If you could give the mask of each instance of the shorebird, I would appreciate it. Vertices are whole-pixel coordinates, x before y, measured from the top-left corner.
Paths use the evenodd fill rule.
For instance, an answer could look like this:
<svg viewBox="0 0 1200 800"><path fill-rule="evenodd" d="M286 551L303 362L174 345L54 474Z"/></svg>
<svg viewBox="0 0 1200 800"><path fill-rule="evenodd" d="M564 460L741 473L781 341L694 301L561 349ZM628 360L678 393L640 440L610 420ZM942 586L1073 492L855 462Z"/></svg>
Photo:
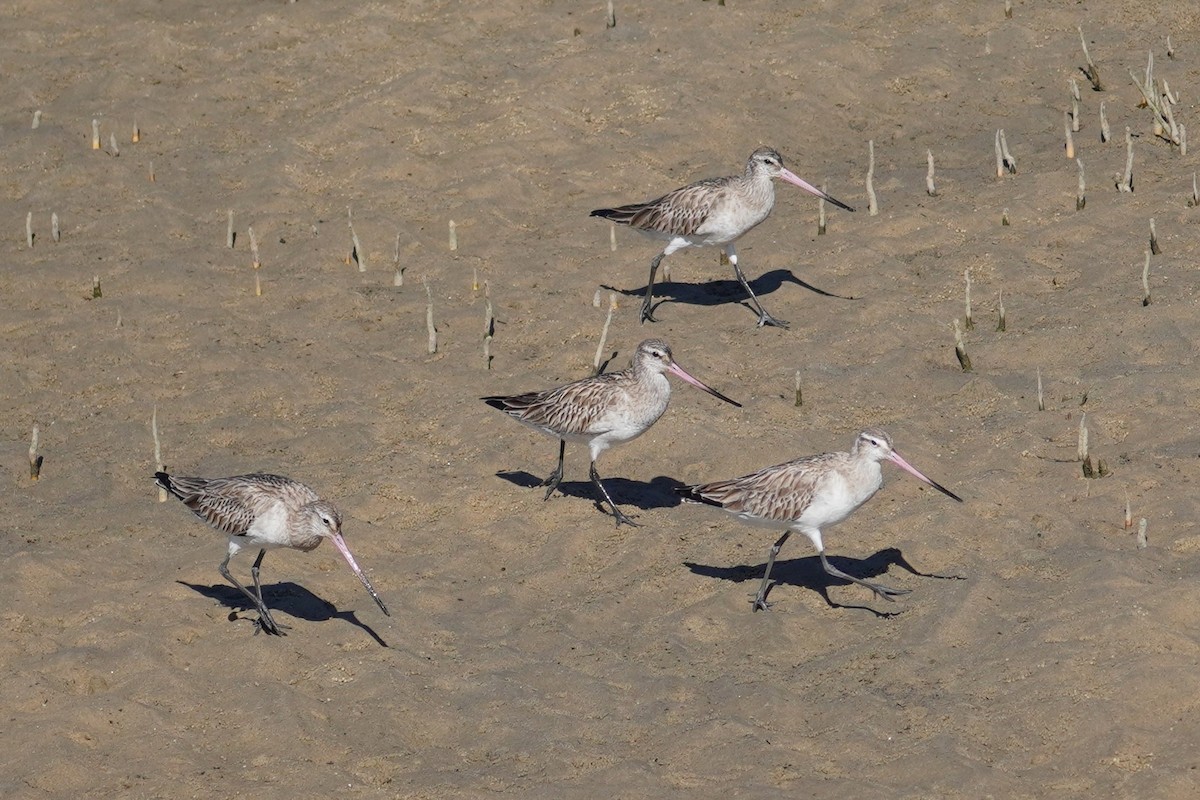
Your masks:
<svg viewBox="0 0 1200 800"><path fill-rule="evenodd" d="M250 474L224 478L177 477L163 472L155 472L156 484L183 502L194 514L214 528L228 536L228 552L218 569L222 576L247 597L260 613L255 628L269 634L284 635L281 630L289 627L275 622L263 600L260 579L260 567L267 550L287 547L307 552L316 548L323 539L330 539L386 616L390 613L347 547L341 532L342 518L337 508L306 485L286 477L269 474ZM231 559L242 548L259 548L259 553L251 569L255 590L253 594L234 578L227 567Z"/></svg>
<svg viewBox="0 0 1200 800"><path fill-rule="evenodd" d="M771 571L779 551L794 530L807 536L817 550L824 571L829 575L864 586L885 600L893 601L894 596L909 593L854 577L832 566L826 559L821 529L842 521L874 495L884 483L880 461L889 461L956 501L963 502L960 497L918 471L894 450L890 436L879 428L869 428L859 434L851 450L804 457L764 469L742 477L676 489L686 500L722 508L748 524L764 527L784 526L786 530L770 549L764 576L752 604L754 610L769 608L766 599Z"/></svg>
<svg viewBox="0 0 1200 800"><path fill-rule="evenodd" d="M806 182L784 167L781 155L770 147L761 147L751 154L742 174L702 180L674 190L654 200L611 208L593 210L590 215L605 218L631 227L654 238L668 241L665 249L651 261L649 278L641 311L641 322L655 321L652 315L653 290L656 272L663 258L687 247L721 246L734 269L736 277L759 313L758 326L770 325L786 328L789 324L770 315L752 291L739 265L735 245L735 241L765 220L773 209L775 197L772 179L777 177L850 212L854 209Z"/></svg>
<svg viewBox="0 0 1200 800"><path fill-rule="evenodd" d="M526 426L559 439L558 467L540 485L548 487L544 499L548 500L562 480L565 448L568 441L587 443L591 452L590 478L612 510L617 524L637 525L617 507L602 482L596 468L596 460L607 448L633 440L650 428L664 414L669 402L672 387L663 373L669 373L734 406L741 405L691 376L677 364L667 343L659 339L648 339L639 344L628 369L619 372L600 374L547 390L512 396L494 396L481 398L490 406L506 413Z"/></svg>

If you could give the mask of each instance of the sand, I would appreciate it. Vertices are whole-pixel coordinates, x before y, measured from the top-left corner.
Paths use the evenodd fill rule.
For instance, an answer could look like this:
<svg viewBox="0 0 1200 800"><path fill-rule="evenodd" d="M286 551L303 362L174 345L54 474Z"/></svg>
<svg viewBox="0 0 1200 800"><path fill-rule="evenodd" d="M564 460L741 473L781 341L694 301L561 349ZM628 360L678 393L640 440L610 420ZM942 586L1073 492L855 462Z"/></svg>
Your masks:
<svg viewBox="0 0 1200 800"><path fill-rule="evenodd" d="M618 2L611 31L601 2L76 4L27 0L0 8L0 240L2 455L0 795L17 798L582 798L749 797L884 798L1195 797L1200 789L1200 573L1197 210L1188 206L1197 158L1154 136L1128 69L1142 75L1148 54L1180 99L1175 118L1196 129L1200 15L1186 2L1018 3L1007 20L1001 3ZM913 592L892 604L824 575L809 543L795 536L777 561L770 613L748 605L775 534L679 501L671 489L849 445L861 428L882 425L908 460L966 499L960 506L891 467L879 495L824 538L835 566ZM612 291L618 300L605 354L620 369L643 338L665 337L684 368L745 405L737 410L677 382L672 408L645 436L601 459L611 493L643 527L618 529L594 500L584 448L570 447L563 492L546 503L534 484L553 468L556 445L486 407L478 397L548 387L589 374ZM150 422L156 412L164 465L179 475L278 471L313 485L342 508L348 542L393 612L385 618L331 547L266 556L264 590L287 637L253 636L253 614L216 572L226 543L175 502L158 503ZM761 329L715 249L674 254L653 325L637 317L654 242L589 218L590 209L649 198L695 179L736 172L762 144L777 147L795 172L859 209L829 212L828 234L817 236L817 201L783 184L773 217L738 243L742 263L765 306L792 329ZM1081 83L1081 127L1074 144L1088 177L1086 209L1076 212L1077 165L1063 154L1070 79ZM974 327L963 334L974 371L959 368L951 323L964 318L964 270L971 270ZM1127 125L1135 137L1134 193L1117 192ZM1084 479L1076 448L1083 414L1101 478ZM1002 127L1018 171L996 178L992 142ZM879 215L866 212L867 140L874 140ZM1105 90L1088 86L1076 25L1083 26ZM1149 306L1140 280L1152 217L1163 253L1151 258ZM41 480L30 481L26 454L33 425L40 426ZM486 293L497 316L489 370L483 352ZM432 297L439 352L427 353L425 283ZM925 194L926 150L935 157L937 197ZM1104 102L1114 139L1099 141L1099 102ZM349 208L362 249L350 265ZM262 260L256 297L250 227ZM245 581L253 553L232 562Z"/></svg>

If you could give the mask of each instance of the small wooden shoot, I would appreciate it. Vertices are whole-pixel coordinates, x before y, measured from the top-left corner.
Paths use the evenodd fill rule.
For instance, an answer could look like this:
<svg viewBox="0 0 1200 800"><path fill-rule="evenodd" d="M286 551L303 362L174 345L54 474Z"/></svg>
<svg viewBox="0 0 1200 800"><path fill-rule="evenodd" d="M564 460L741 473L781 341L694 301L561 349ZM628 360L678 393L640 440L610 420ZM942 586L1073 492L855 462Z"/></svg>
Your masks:
<svg viewBox="0 0 1200 800"><path fill-rule="evenodd" d="M351 239L352 249L348 261L352 260L358 264L359 273L366 272L366 265L365 254L362 249L360 241L355 231L353 224L351 207L347 206L348 224L351 235Z"/></svg>
<svg viewBox="0 0 1200 800"><path fill-rule="evenodd" d="M1197 180L1197 174L1194 170L1193 175L1192 192L1188 204L1189 207L1195 207L1200 206L1200 185Z"/></svg>
<svg viewBox="0 0 1200 800"><path fill-rule="evenodd" d="M616 20L614 4L614 0L607 0L606 15L606 29L612 29L616 27Z"/></svg>
<svg viewBox="0 0 1200 800"><path fill-rule="evenodd" d="M926 187L927 195L933 197L937 195L934 178L935 174L935 168L934 159L932 155L931 149L927 149L927 164Z"/></svg>
<svg viewBox="0 0 1200 800"><path fill-rule="evenodd" d="M998 317L997 332L1006 332L1006 313L1003 298L1003 293L1000 289L998 303Z"/></svg>
<svg viewBox="0 0 1200 800"><path fill-rule="evenodd" d="M120 151L115 134L114 132L110 132L109 151L110 155L114 157L119 157Z"/></svg>
<svg viewBox="0 0 1200 800"><path fill-rule="evenodd" d="M93 275L92 296L93 299L99 299L103 297L100 280L98 275Z"/></svg>
<svg viewBox="0 0 1200 800"><path fill-rule="evenodd" d="M965 307L964 326L966 330L971 330L975 328L972 316L971 297L971 284L970 269L964 270L965 290Z"/></svg>
<svg viewBox="0 0 1200 800"><path fill-rule="evenodd" d="M1146 250L1142 273L1143 298L1142 303L1143 307L1151 305L1151 295L1149 283L1150 255L1150 251Z"/></svg>
<svg viewBox="0 0 1200 800"><path fill-rule="evenodd" d="M1075 159L1075 150L1073 141L1072 118L1070 112L1064 112L1065 153L1068 159Z"/></svg>
<svg viewBox="0 0 1200 800"><path fill-rule="evenodd" d="M1003 179L1005 172L1003 155L1000 144L999 129L997 129L994 139L994 145L996 168L996 175L997 179Z"/></svg>
<svg viewBox="0 0 1200 800"><path fill-rule="evenodd" d="M1081 160L1077 158L1076 161L1078 168L1078 185L1076 201L1076 210L1080 211L1084 210L1086 203L1086 186L1084 166Z"/></svg>
<svg viewBox="0 0 1200 800"><path fill-rule="evenodd" d="M1091 460L1089 449L1089 433L1086 423L1086 413L1081 414L1078 431L1077 452L1077 457L1082 466L1082 472L1084 477L1089 479L1096 477L1096 472Z"/></svg>
<svg viewBox="0 0 1200 800"><path fill-rule="evenodd" d="M1106 115L1105 102L1101 101L1099 108L1100 126L1100 142L1107 143L1111 137L1111 130Z"/></svg>
<svg viewBox="0 0 1200 800"><path fill-rule="evenodd" d="M1099 75L1098 69L1089 52L1086 39L1082 31L1081 26L1077 26L1086 63L1086 68L1081 68L1081 70L1089 80L1092 85L1093 90L1099 92L1103 90Z"/></svg>
<svg viewBox="0 0 1200 800"><path fill-rule="evenodd" d="M593 295L592 304L593 308L599 308L601 303L602 290L598 288Z"/></svg>
<svg viewBox="0 0 1200 800"><path fill-rule="evenodd" d="M1070 81L1072 107L1070 112L1071 116L1071 130L1078 133L1080 129L1080 104L1081 98L1078 84L1073 77Z"/></svg>
<svg viewBox="0 0 1200 800"><path fill-rule="evenodd" d="M617 249L617 241L616 228L615 223L610 223L610 250L615 253Z"/></svg>
<svg viewBox="0 0 1200 800"><path fill-rule="evenodd" d="M403 275L405 267L401 265L400 250L401 233L398 231L395 238L393 260L394 273L393 278L393 286L398 287L403 287Z"/></svg>
<svg viewBox="0 0 1200 800"><path fill-rule="evenodd" d="M1155 219L1151 217L1149 221L1150 235L1149 241L1150 247L1150 252L1154 255L1160 255L1162 251L1159 245L1156 233Z"/></svg>
<svg viewBox="0 0 1200 800"><path fill-rule="evenodd" d="M448 243L450 252L457 251L458 247L457 226L454 220L450 220L448 224Z"/></svg>
<svg viewBox="0 0 1200 800"><path fill-rule="evenodd" d="M155 183L156 179L154 167L154 162L151 160L148 167L148 176L149 182Z"/></svg>
<svg viewBox="0 0 1200 800"><path fill-rule="evenodd" d="M1133 525L1130 500L1128 493L1126 493L1125 498L1124 529L1127 531L1132 529Z"/></svg>
<svg viewBox="0 0 1200 800"><path fill-rule="evenodd" d="M827 231L826 203L824 198L818 198L818 226L817 235L825 235ZM825 191L824 184L822 186L822 191Z"/></svg>
<svg viewBox="0 0 1200 800"><path fill-rule="evenodd" d="M1148 522L1146 518L1140 518L1138 525L1136 543L1137 549L1146 549L1148 545L1147 530L1148 526Z"/></svg>
<svg viewBox="0 0 1200 800"><path fill-rule="evenodd" d="M794 406L798 408L803 406L803 400L801 382L801 373L799 369L795 373L795 397Z"/></svg>
<svg viewBox="0 0 1200 800"><path fill-rule="evenodd" d="M40 472L43 462L43 456L38 453L39 437L39 427L35 424L32 429L31 443L28 453L29 458L30 478L33 481L37 481L40 476Z"/></svg>
<svg viewBox="0 0 1200 800"><path fill-rule="evenodd" d="M52 241L59 242L61 238L61 232L59 218L56 212L52 212L51 219L51 231Z"/></svg>
<svg viewBox="0 0 1200 800"><path fill-rule="evenodd" d="M1175 57L1175 52L1172 45L1169 33L1166 37L1165 48L1166 46L1166 54L1168 58L1173 60Z"/></svg>
<svg viewBox="0 0 1200 800"><path fill-rule="evenodd" d="M972 372L972 366L970 358L967 352L959 322L956 318L953 322L955 340L955 351L957 359L963 372Z"/></svg>
<svg viewBox="0 0 1200 800"><path fill-rule="evenodd" d="M1045 406L1042 377L1039 366L1037 369L1037 405L1039 411L1045 411Z"/></svg>
<svg viewBox="0 0 1200 800"><path fill-rule="evenodd" d="M226 245L228 249L234 249L236 240L236 233L234 229L234 211L230 208L227 215Z"/></svg>
<svg viewBox="0 0 1200 800"><path fill-rule="evenodd" d="M485 307L485 321L483 343L483 350L485 365L486 369L490 370L492 366L492 356L490 352L490 348L495 330L495 321L488 283L484 281Z"/></svg>
<svg viewBox="0 0 1200 800"><path fill-rule="evenodd" d="M34 111L32 120L31 129L37 129L40 127L40 123L42 112L40 109Z"/></svg>
<svg viewBox="0 0 1200 800"><path fill-rule="evenodd" d="M25 227L26 233L27 249L33 249L35 237L33 230L32 221L32 212L27 212L26 223Z"/></svg>
<svg viewBox="0 0 1200 800"><path fill-rule="evenodd" d="M593 374L599 375L602 368L602 359L606 346L607 338L614 313L617 308L617 299L616 294L610 292L609 297L609 305L607 315L603 325L600 338L594 359L594 370Z"/></svg>
<svg viewBox="0 0 1200 800"><path fill-rule="evenodd" d="M1008 148L1004 130L1002 128L998 130L998 134L1004 167L1012 174L1016 174L1017 170L1017 163Z"/></svg>
<svg viewBox="0 0 1200 800"><path fill-rule="evenodd" d="M1001 225L1005 227L1010 226L1010 221L1009 217L1008 208L1004 208L1002 211Z"/></svg>
<svg viewBox="0 0 1200 800"><path fill-rule="evenodd" d="M1132 134L1130 129L1127 125L1125 134L1127 149L1127 157L1124 175L1117 183L1117 187L1120 192L1132 193L1134 191L1133 184L1133 162L1134 158Z"/></svg>
<svg viewBox="0 0 1200 800"><path fill-rule="evenodd" d="M131 142L135 144L140 142L141 135L140 129L137 122L135 117L133 124L131 138Z"/></svg>
<svg viewBox="0 0 1200 800"><path fill-rule="evenodd" d="M261 267L261 262L259 254L258 243L256 235L252 227L248 227L247 231L249 239L252 258L252 267L257 270Z"/></svg>
<svg viewBox="0 0 1200 800"><path fill-rule="evenodd" d="M430 355L437 353L438 345L437 329L434 322L433 301L431 290L426 278L422 278L422 282L424 286L427 296L427 309L426 318L428 338L427 351Z"/></svg>
<svg viewBox="0 0 1200 800"><path fill-rule="evenodd" d="M92 140L91 144L92 150L101 150L100 126L99 120L94 118L92 121Z"/></svg>
<svg viewBox="0 0 1200 800"><path fill-rule="evenodd" d="M1005 19L1013 19L1013 11L1012 0L1005 0L1004 5L1004 15Z"/></svg>
<svg viewBox="0 0 1200 800"><path fill-rule="evenodd" d="M154 448L154 457L156 465L156 471L165 471L164 463L162 458L161 445L157 423L157 406L155 405L152 412L151 428ZM167 502L168 494L166 490L160 487L158 493L159 503Z"/></svg>
<svg viewBox="0 0 1200 800"><path fill-rule="evenodd" d="M872 217L878 214L878 210L877 201L873 185L873 176L875 164L873 140L869 140L868 144L869 150L869 162L866 180L866 189L868 196L868 205L869 213Z"/></svg>

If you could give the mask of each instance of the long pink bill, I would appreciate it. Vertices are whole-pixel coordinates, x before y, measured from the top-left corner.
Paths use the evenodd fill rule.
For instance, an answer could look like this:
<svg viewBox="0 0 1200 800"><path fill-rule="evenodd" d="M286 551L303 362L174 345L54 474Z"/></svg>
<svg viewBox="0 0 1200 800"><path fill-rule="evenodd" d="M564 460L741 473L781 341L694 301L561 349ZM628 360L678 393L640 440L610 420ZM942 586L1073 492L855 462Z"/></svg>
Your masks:
<svg viewBox="0 0 1200 800"><path fill-rule="evenodd" d="M920 480L931 486L949 497L959 502L963 502L962 498L952 492L926 476L906 461L899 453L893 451L886 457L891 461Z"/></svg>
<svg viewBox="0 0 1200 800"><path fill-rule="evenodd" d="M740 408L741 404L729 398L690 375L677 364L672 361L666 370L688 383L728 403Z"/></svg>
<svg viewBox="0 0 1200 800"><path fill-rule="evenodd" d="M369 580L360 568L344 541L343 537L339 534L335 534L332 538L333 543L348 563L351 568L360 580L368 592L378 605L385 615L390 616L390 613L382 600L373 587Z"/></svg>
<svg viewBox="0 0 1200 800"><path fill-rule="evenodd" d="M779 174L780 178L799 187L813 195L823 199L843 209L853 212L855 209L840 201L834 198L825 192L813 186L785 168L782 168Z"/></svg>

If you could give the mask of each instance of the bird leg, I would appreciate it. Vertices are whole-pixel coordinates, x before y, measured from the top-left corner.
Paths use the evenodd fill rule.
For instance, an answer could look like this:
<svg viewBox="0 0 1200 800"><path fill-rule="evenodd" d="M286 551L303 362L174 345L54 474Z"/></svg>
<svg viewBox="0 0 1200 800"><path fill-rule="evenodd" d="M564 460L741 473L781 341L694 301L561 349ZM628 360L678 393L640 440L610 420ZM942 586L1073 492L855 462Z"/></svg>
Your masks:
<svg viewBox="0 0 1200 800"><path fill-rule="evenodd" d="M263 600L259 575L260 566L265 554L265 550L261 550L251 570L257 594L252 593L233 577L227 566L233 554L228 554L218 568L222 576L246 596L254 605L260 616L257 622L258 629L274 635L284 635L281 630L291 627L277 624L273 619Z"/></svg>
<svg viewBox="0 0 1200 800"><path fill-rule="evenodd" d="M870 589L876 595L885 600L894 602L894 596L908 594L912 590L900 589L894 589L883 585L870 582L854 577L829 564L823 551L819 555L824 571L829 575L853 582Z"/></svg>
<svg viewBox="0 0 1200 800"><path fill-rule="evenodd" d="M790 536L791 531L787 530L770 548L766 569L757 593L752 603L752 611L769 610L769 605L766 601L766 595L770 586L769 577L777 556L783 545Z"/></svg>
<svg viewBox="0 0 1200 800"><path fill-rule="evenodd" d="M560 439L560 448L558 462L557 466L554 472L539 485L548 487L545 495L544 500L548 500L560 483L563 476L563 471L565 447L565 440Z"/></svg>
<svg viewBox="0 0 1200 800"><path fill-rule="evenodd" d="M665 251L655 257L651 262L648 282L645 292L645 296L640 315L640 322L644 324L646 321L657 322L652 315L653 290L656 273L660 263L666 254Z"/></svg>
<svg viewBox="0 0 1200 800"><path fill-rule="evenodd" d="M738 264L736 251L731 243L724 248L726 256L734 268L736 277L749 296L754 306L759 313L758 327L773 326L785 329L789 328L789 323L774 317L767 312L752 290Z"/></svg>
<svg viewBox="0 0 1200 800"><path fill-rule="evenodd" d="M618 527L622 524L627 524L633 527L640 527L640 525L632 520L619 509L604 486L596 469L595 462L593 461L590 468L590 477L612 509Z"/></svg>

